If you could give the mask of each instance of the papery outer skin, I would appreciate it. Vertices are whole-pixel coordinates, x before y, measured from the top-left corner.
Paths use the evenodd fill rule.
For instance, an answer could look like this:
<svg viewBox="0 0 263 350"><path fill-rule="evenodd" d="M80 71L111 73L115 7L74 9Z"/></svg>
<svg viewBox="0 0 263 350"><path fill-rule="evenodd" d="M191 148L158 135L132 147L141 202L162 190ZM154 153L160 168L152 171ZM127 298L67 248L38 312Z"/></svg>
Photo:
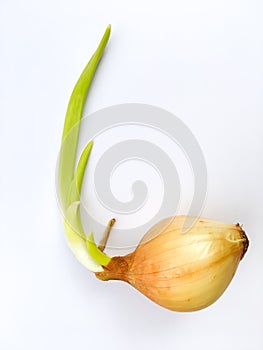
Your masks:
<svg viewBox="0 0 263 350"><path fill-rule="evenodd" d="M193 227L186 233L182 234L182 229L186 216L179 216L163 220L153 227L143 238L133 253L123 257L115 257L103 272L96 274L98 278L105 280L110 279L121 279L128 282L157 304L174 311L181 311L185 312L199 310L208 306L217 300L228 286L234 275L245 248L244 241L244 233L239 225L228 224L208 219L197 218Z"/></svg>

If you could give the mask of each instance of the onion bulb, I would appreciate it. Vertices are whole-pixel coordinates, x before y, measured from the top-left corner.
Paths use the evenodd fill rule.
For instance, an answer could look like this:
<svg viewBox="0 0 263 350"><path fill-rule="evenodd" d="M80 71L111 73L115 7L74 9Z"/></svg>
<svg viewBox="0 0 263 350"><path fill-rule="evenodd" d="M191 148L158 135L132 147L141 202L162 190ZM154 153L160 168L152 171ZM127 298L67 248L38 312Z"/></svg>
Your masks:
<svg viewBox="0 0 263 350"><path fill-rule="evenodd" d="M105 271L95 273L100 280L122 280L129 283L157 304L174 311L192 311L199 310L208 306L217 300L228 286L234 275L238 266L248 247L248 240L244 232L239 224L234 225L196 217L196 222L187 232L183 234L183 226L187 217L183 216L177 216L173 218L168 218L161 221L147 232L133 253L123 256L113 257L107 266L103 267Z"/></svg>

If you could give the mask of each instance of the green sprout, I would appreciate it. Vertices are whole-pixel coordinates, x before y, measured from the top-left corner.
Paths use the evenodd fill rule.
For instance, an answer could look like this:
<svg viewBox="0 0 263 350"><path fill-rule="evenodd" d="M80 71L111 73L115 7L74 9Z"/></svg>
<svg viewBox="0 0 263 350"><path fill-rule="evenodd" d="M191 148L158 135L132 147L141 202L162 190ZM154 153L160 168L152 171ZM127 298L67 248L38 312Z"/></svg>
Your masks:
<svg viewBox="0 0 263 350"><path fill-rule="evenodd" d="M89 233L86 237L82 226L80 214L80 196L83 178L93 144L91 140L84 149L76 167L76 156L78 144L80 127L83 111L84 103L96 70L110 36L111 26L109 25L106 29L97 49L84 69L79 78L74 88L69 101L65 118L59 162L58 175L58 190L60 203L64 216L64 225L66 233L66 237L70 247L78 260L86 267L93 272L98 272L103 271L102 266L106 266L110 262L111 258L100 250L97 246L94 240L93 233Z"/></svg>

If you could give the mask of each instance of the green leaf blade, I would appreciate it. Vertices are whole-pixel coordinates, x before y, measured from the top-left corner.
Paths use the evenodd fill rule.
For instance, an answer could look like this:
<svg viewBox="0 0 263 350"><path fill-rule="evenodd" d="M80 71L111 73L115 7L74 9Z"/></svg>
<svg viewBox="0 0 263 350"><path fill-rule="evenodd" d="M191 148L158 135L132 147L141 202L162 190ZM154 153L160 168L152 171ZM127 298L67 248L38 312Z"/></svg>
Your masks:
<svg viewBox="0 0 263 350"><path fill-rule="evenodd" d="M59 158L58 171L58 193L60 205L64 216L64 225L66 233L66 237L70 247L76 257L85 267L94 272L98 272L103 271L102 264L106 264L112 259L100 251L96 245L92 236L92 241L86 238L81 222L80 211L80 196L82 184L86 166L89 158L93 143L91 140L82 153L75 172L76 155L78 144L80 126L85 100L97 67L110 36L111 27L109 24L101 40L97 49L84 69L79 78L74 88L69 101L65 119L62 137L62 144Z"/></svg>

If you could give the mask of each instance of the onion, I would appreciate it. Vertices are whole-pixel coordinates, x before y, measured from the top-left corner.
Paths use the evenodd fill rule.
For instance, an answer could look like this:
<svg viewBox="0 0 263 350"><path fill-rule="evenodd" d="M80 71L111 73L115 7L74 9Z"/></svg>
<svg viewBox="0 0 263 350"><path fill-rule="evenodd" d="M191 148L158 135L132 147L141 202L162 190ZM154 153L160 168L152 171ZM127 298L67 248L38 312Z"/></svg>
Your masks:
<svg viewBox="0 0 263 350"><path fill-rule="evenodd" d="M85 168L94 142L88 142L75 168L80 123L84 104L93 77L110 35L111 27L108 26L97 49L82 73L71 95L65 119L58 169L58 190L59 200L63 213L67 241L76 258L88 269L94 272L98 278L105 281L110 280L122 280L129 283L157 304L174 311L193 311L202 309L216 301L228 286L234 275L240 261L243 257L248 247L248 240L239 223L235 225L202 218L191 217L190 221L195 223L185 233L183 229L189 217L181 216L164 219L148 231L138 245L134 252L125 256L110 257L103 252L111 228L116 219L110 221L101 244L97 246L94 240L92 232L85 236L80 217L80 195Z"/></svg>
<svg viewBox="0 0 263 350"><path fill-rule="evenodd" d="M112 258L108 265L103 267L105 271L95 273L100 280L111 280L116 279L125 281L129 283L153 301L166 308L175 311L194 311L207 307L219 298L227 287L235 274L237 267L248 247L248 240L239 223L235 225L202 218L195 218L196 222L187 232L183 234L183 226L187 216L178 216L173 218L164 219L147 232L133 253L127 255Z"/></svg>

